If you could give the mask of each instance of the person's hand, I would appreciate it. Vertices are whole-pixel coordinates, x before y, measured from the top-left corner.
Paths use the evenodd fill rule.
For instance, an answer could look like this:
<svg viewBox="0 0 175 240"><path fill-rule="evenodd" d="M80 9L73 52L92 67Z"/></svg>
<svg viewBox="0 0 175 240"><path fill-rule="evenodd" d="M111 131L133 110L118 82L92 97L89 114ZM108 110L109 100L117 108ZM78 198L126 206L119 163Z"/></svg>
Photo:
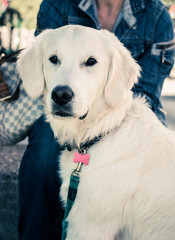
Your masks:
<svg viewBox="0 0 175 240"><path fill-rule="evenodd" d="M10 92L9 91L8 86L5 82L3 78L2 72L0 70L0 101L7 99L11 96Z"/></svg>

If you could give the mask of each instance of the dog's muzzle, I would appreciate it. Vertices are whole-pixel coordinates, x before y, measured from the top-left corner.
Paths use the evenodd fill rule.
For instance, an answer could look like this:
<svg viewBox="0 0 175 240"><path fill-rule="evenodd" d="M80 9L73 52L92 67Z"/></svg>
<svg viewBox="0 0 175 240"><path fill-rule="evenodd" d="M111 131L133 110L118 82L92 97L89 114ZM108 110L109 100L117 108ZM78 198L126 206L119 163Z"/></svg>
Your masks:
<svg viewBox="0 0 175 240"><path fill-rule="evenodd" d="M52 104L52 115L54 115L62 117L74 117L72 109L72 100L74 97L74 93L71 89L70 87L66 86L58 86L54 88L51 94ZM88 111L83 115L78 118L81 120L85 119L88 113Z"/></svg>
<svg viewBox="0 0 175 240"><path fill-rule="evenodd" d="M53 102L52 103L52 110L53 114L58 116L65 117L71 117L73 116L72 112L72 108L70 103L72 100L74 96L74 92L72 91L70 87L66 86L58 86L54 88L51 94L51 98Z"/></svg>

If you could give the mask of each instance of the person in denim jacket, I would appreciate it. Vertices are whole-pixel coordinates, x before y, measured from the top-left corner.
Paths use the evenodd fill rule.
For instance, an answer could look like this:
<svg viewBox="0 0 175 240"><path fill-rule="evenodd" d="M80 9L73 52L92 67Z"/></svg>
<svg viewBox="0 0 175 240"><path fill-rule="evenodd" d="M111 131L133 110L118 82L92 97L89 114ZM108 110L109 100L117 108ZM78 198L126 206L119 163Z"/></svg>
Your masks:
<svg viewBox="0 0 175 240"><path fill-rule="evenodd" d="M164 115L160 101L161 92L164 79L168 76L173 65L174 40L173 25L170 16L165 6L158 0L59 0L43 0L40 7L37 20L37 28L35 34L36 36L45 29L54 29L69 24L76 24L91 27L97 29L105 28L115 33L119 40L130 50L132 55L140 65L142 69L141 76L138 83L134 86L133 91L135 95L144 95L149 103L150 107L154 112L163 124L166 124ZM59 189L61 184L61 180L58 175L59 165L59 155L64 146L60 146L53 134L49 124L45 122L45 118L43 115L34 125L29 136L29 144L23 157L19 174L19 203L20 208L19 223L19 239L26 240L40 240L61 239L61 224L64 211L59 200Z"/></svg>

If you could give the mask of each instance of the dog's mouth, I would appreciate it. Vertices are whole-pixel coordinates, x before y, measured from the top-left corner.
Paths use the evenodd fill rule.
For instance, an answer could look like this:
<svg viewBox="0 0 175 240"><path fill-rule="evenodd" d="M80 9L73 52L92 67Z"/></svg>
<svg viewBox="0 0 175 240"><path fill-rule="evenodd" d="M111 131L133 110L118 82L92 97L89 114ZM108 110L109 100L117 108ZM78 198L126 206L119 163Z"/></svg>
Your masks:
<svg viewBox="0 0 175 240"><path fill-rule="evenodd" d="M64 118L68 117L66 118L70 117L74 117L72 111L72 107L68 104L65 106L60 106L56 104L52 103L52 113L53 117L60 117Z"/></svg>
<svg viewBox="0 0 175 240"><path fill-rule="evenodd" d="M83 116L79 117L79 120L83 120L87 117L88 113L88 110Z"/></svg>
<svg viewBox="0 0 175 240"><path fill-rule="evenodd" d="M71 113L63 110L59 110L59 111L52 112L53 117L58 117L56 116L66 118L72 118L70 117L77 118ZM88 110L85 114L79 117L78 116L79 120L83 120L87 117L88 113Z"/></svg>
<svg viewBox="0 0 175 240"><path fill-rule="evenodd" d="M51 114L54 116L67 117L73 117L73 114L72 113L61 110L53 113Z"/></svg>

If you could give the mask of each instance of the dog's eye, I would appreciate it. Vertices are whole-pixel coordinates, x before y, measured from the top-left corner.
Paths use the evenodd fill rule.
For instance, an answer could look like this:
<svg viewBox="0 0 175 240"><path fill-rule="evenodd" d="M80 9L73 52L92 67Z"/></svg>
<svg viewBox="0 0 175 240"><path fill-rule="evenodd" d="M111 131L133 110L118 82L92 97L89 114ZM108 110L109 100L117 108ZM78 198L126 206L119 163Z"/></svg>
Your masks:
<svg viewBox="0 0 175 240"><path fill-rule="evenodd" d="M90 57L85 63L85 66L90 67L96 64L97 62L94 58Z"/></svg>
<svg viewBox="0 0 175 240"><path fill-rule="evenodd" d="M54 55L49 58L49 59L51 63L56 64L60 63L60 62L57 56L55 55Z"/></svg>

